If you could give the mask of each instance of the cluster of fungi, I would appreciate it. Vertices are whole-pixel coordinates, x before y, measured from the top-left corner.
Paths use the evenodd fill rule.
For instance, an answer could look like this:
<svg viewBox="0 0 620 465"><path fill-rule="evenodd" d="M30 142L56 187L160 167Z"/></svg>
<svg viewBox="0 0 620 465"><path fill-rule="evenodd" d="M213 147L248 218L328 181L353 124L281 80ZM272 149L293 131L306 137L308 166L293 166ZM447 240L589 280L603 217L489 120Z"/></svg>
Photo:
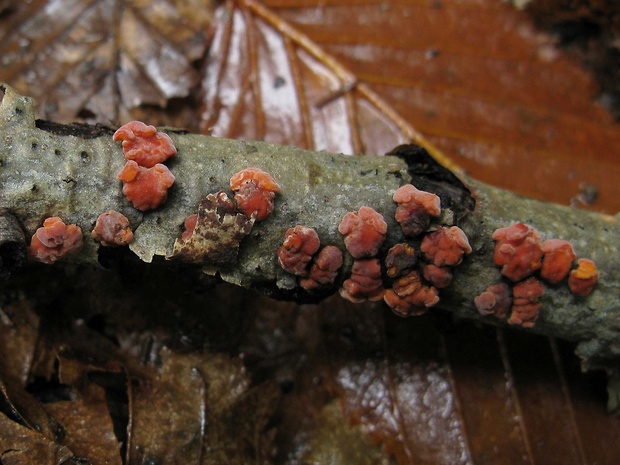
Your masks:
<svg viewBox="0 0 620 465"><path fill-rule="evenodd" d="M576 268L572 269L576 255L571 244L564 240L554 238L543 241L534 227L523 223L517 223L508 227L497 229L492 236L496 243L493 258L495 265L501 268L501 273L512 285L512 291L508 283L504 282L491 285L482 293L474 299L475 306L482 315L492 315L501 319L506 318L510 312L508 323L528 327L533 327L542 306L540 300L545 290L543 283L534 275L539 274L540 279L550 285L559 285L568 277L567 282L569 289L574 295L584 297L591 293L598 279L598 271L594 262L586 258L578 258Z"/></svg>
<svg viewBox="0 0 620 465"><path fill-rule="evenodd" d="M419 190L409 183L396 190L392 198L396 204L395 219L407 241L382 249L389 228L382 215L367 205L346 213L337 227L352 262L350 274L342 282L339 294L353 303L382 300L399 316L421 315L440 301L440 291L451 284L455 269L472 250L466 235L459 227L434 224L441 215L441 200L436 194ZM505 281L490 286L473 300L480 314L509 319L508 323L531 327L537 319L545 289L539 278L553 287L566 280L570 291L577 296L588 296L598 280L598 272L592 260L580 258L572 270L576 256L570 243L559 239L542 240L534 228L522 222L494 231L493 238L496 244L493 258ZM175 242L172 258L217 266L231 266L236 260L240 242L250 231L255 221L263 221L272 213L280 186L269 174L259 168L248 168L234 174L230 179L231 198L224 190L208 195L200 205L199 212L186 218L182 234ZM114 141L121 141L126 164L116 177L123 183L122 192L134 208L143 212L157 208L164 203L175 178L164 162L178 153L169 135L136 120L118 128L113 137ZM343 250L334 244L322 246L317 230L305 225L296 225L285 232L283 242L275 254L282 269L296 277L299 287L311 294L330 290L337 280L345 259ZM67 225L58 217L49 217L36 231L29 247L30 257L49 265L81 248L83 241L81 228L75 224ZM110 209L97 217L91 237L105 247L126 246L134 239L128 218Z"/></svg>
<svg viewBox="0 0 620 465"><path fill-rule="evenodd" d="M418 241L419 254L410 242L397 243L389 249L382 260L379 255L388 231L388 226L382 215L368 206L361 206L358 211L346 212L337 229L343 237L345 248L353 260L350 274L343 282L339 292L342 297L354 303L382 300L399 316L420 315L439 302L439 290L448 286L452 282L453 271L472 250L464 232L456 226L439 226L429 229L431 218L438 218L441 213L440 198L435 194L419 190L410 183L399 188L392 197L397 206L395 217L408 241ZM319 250L320 240L315 230L306 226L298 225L286 232L284 241L277 253L279 262L283 269L299 277L299 285L309 292L331 285L335 281L343 261L343 254L336 246L328 245Z"/></svg>

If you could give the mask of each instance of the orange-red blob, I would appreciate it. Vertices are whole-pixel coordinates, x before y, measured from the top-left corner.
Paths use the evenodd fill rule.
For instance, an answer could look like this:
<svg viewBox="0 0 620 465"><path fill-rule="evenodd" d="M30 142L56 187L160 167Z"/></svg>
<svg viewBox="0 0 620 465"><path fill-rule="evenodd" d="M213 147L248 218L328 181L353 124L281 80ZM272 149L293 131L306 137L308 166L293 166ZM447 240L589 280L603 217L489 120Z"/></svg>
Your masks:
<svg viewBox="0 0 620 465"><path fill-rule="evenodd" d="M113 141L122 141L123 152L126 159L135 161L138 165L149 168L163 162L169 158L174 157L177 153L176 147L169 136L162 132L158 132L154 126L147 125L139 121L131 121L120 128L113 134Z"/></svg>
<svg viewBox="0 0 620 465"><path fill-rule="evenodd" d="M512 299L510 287L505 283L499 283L490 286L481 294L474 298L474 302L477 309L481 315L493 315L499 318L504 318L507 316L512 304Z"/></svg>
<svg viewBox="0 0 620 465"><path fill-rule="evenodd" d="M384 291L381 276L381 267L379 259L371 258L372 259L355 260L353 264L350 277L344 281L343 285L339 292L342 297L354 303L359 303L368 299L374 301L382 299Z"/></svg>
<svg viewBox="0 0 620 465"><path fill-rule="evenodd" d="M577 261L578 265L577 269L570 272L568 283L570 291L576 295L584 297L591 293L598 280L599 276L598 270L595 264L592 260L582 258Z"/></svg>
<svg viewBox="0 0 620 465"><path fill-rule="evenodd" d="M181 236L181 241L186 241L190 239L193 233L197 223L198 219L198 214L193 214L188 216L184 222L184 230Z"/></svg>
<svg viewBox="0 0 620 465"><path fill-rule="evenodd" d="M129 244L134 238L129 221L123 214L113 210L103 213L97 218L96 223L91 235L93 239L99 242L104 246L124 246Z"/></svg>
<svg viewBox="0 0 620 465"><path fill-rule="evenodd" d="M344 242L347 249L354 258L365 258L372 257L376 255L386 236L387 232L387 224L381 215L370 207L362 206L358 212L349 212L343 218L338 228L339 232L344 235Z"/></svg>
<svg viewBox="0 0 620 465"><path fill-rule="evenodd" d="M532 226L522 223L517 223L509 227L497 229L492 236L496 243L494 254L494 263L501 268L501 273L514 282L519 281L531 275L542 266L542 260L543 252L541 244L541 239L537 232Z"/></svg>
<svg viewBox="0 0 620 465"><path fill-rule="evenodd" d="M38 261L48 264L52 264L64 257L79 250L83 244L82 232L80 227L74 224L70 225L66 225L59 217L50 217L45 220L42 227L38 228L32 238L29 249L29 253L32 258Z"/></svg>
<svg viewBox="0 0 620 465"><path fill-rule="evenodd" d="M438 267L450 266L454 266L458 265L462 262L464 255L471 253L472 249L464 232L456 226L448 227L439 226L436 230L425 235L422 241L420 249L428 260Z"/></svg>
<svg viewBox="0 0 620 465"><path fill-rule="evenodd" d="M567 241L558 239L551 239L543 242L542 247L543 252L542 265L540 272L542 278L548 282L554 284L558 283L564 279L568 274L571 268L573 260L576 258L572 245Z"/></svg>
<svg viewBox="0 0 620 465"><path fill-rule="evenodd" d="M384 300L387 305L391 307L395 314L402 316L419 315L425 313L428 308L439 302L438 290L432 286L427 286L423 284L420 274L416 271L413 271L395 281L392 288L385 291Z"/></svg>
<svg viewBox="0 0 620 465"><path fill-rule="evenodd" d="M298 225L293 228L289 228L285 234L285 238L282 245L277 252L278 260L281 267L288 272L300 276L308 276L308 265L313 256L318 250L320 246L320 241L318 235L314 229L302 225Z"/></svg>
<svg viewBox="0 0 620 465"><path fill-rule="evenodd" d="M175 178L167 167L161 164L157 164L150 168L146 168L138 165L135 161L130 160L126 162L124 168L118 173L117 178L123 182L123 193L136 209L143 211L154 209L164 203L167 197L167 190L174 184Z"/></svg>
<svg viewBox="0 0 620 465"><path fill-rule="evenodd" d="M544 288L540 282L533 276L523 281L516 283L513 288L513 304L511 310L511 314L508 323L515 325L520 325L526 328L533 327L537 318L542 305L539 300L544 294Z"/></svg>
<svg viewBox="0 0 620 465"><path fill-rule="evenodd" d="M393 200L398 204L395 215L395 219L399 223L404 234L410 237L414 237L420 234L426 230L430 223L430 217L437 217L441 214L440 198L435 194L419 190L410 183L399 188L393 196Z"/></svg>
<svg viewBox="0 0 620 465"><path fill-rule="evenodd" d="M308 278L300 279L299 283L301 287L308 291L312 291L316 289L330 285L334 282L343 263L343 255L340 249L332 245L328 245L322 249L312 262Z"/></svg>
<svg viewBox="0 0 620 465"><path fill-rule="evenodd" d="M424 266L423 273L424 279L431 283L434 286L439 289L445 288L451 284L453 277L453 273L449 267L439 267L431 263Z"/></svg>
<svg viewBox="0 0 620 465"><path fill-rule="evenodd" d="M274 179L267 173L257 168L248 168L234 174L230 180L230 187L235 193L235 200L240 210L249 218L254 216L257 221L264 220L273 212L276 193L280 192L280 187Z"/></svg>

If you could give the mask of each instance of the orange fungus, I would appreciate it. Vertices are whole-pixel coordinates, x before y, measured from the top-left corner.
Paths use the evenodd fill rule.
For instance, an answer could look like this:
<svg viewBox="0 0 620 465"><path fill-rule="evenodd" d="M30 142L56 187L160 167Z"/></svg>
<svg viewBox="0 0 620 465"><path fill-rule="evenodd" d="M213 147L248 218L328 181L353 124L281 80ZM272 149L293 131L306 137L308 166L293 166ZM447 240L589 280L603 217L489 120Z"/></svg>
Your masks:
<svg viewBox="0 0 620 465"><path fill-rule="evenodd" d="M408 274L397 279L394 283L392 289L385 290L384 300L392 309L394 313L400 316L420 315L426 312L428 308L439 302L438 290L432 286L427 286L423 284L420 274L416 271L413 271Z"/></svg>
<svg viewBox="0 0 620 465"><path fill-rule="evenodd" d="M598 280L599 276L598 270L595 264L592 260L582 258L577 261L578 267L574 270L570 272L568 283L570 291L574 294L583 297L589 295L592 291Z"/></svg>
<svg viewBox="0 0 620 465"><path fill-rule="evenodd" d="M436 230L425 235L422 241L420 249L429 261L438 267L459 265L463 259L463 255L471 253L472 249L463 230L455 226L449 228L441 226Z"/></svg>
<svg viewBox="0 0 620 465"><path fill-rule="evenodd" d="M162 132L158 132L154 126L147 125L139 121L131 121L120 128L113 134L113 141L122 141L123 152L126 159L135 161L139 165L145 167L150 168L176 155L177 151L170 137L166 134Z"/></svg>
<svg viewBox="0 0 620 465"><path fill-rule="evenodd" d="M98 241L104 246L123 246L129 244L133 239L133 233L130 226L129 220L122 214L112 209L107 212L103 213L97 218L95 226L91 234L94 240Z"/></svg>
<svg viewBox="0 0 620 465"><path fill-rule="evenodd" d="M257 221L264 220L273 212L275 195L280 191L280 187L274 179L267 173L257 168L248 168L234 174L230 180L230 187L235 193L235 200L240 210L249 218L254 216Z"/></svg>
<svg viewBox="0 0 620 465"><path fill-rule="evenodd" d="M300 280L299 284L303 288L308 291L327 286L334 282L343 263L343 255L340 249L332 245L328 245L321 250L312 263L308 277Z"/></svg>
<svg viewBox="0 0 620 465"><path fill-rule="evenodd" d="M541 239L537 232L532 226L522 223L516 223L509 227L497 229L492 236L496 243L494 254L494 263L501 268L501 273L512 281L519 281L531 275L535 271L541 268L542 262L543 250L541 244Z"/></svg>
<svg viewBox="0 0 620 465"><path fill-rule="evenodd" d="M419 190L410 183L399 188L393 196L393 200L398 204L395 215L395 218L401 226L403 233L407 236L414 237L420 234L426 230L430 223L430 217L437 217L441 214L440 202L440 198L435 194Z"/></svg>
<svg viewBox="0 0 620 465"><path fill-rule="evenodd" d="M567 241L558 239L549 239L542 243L543 256L542 261L542 266L540 271L541 277L550 283L555 284L560 282L567 276L571 268L573 260L576 258L572 245Z"/></svg>
<svg viewBox="0 0 620 465"><path fill-rule="evenodd" d="M59 217L50 217L45 220L42 227L38 228L33 237L29 248L29 252L32 258L38 261L48 264L53 264L58 260L80 249L83 243L82 232L80 227L74 224L70 225L66 225Z"/></svg>
<svg viewBox="0 0 620 465"><path fill-rule="evenodd" d="M166 200L168 189L174 184L175 178L167 167L162 164L157 164L150 168L139 166L135 161L131 160L126 162L124 168L118 173L117 178L123 182L123 193L136 209L143 211L154 209L161 205Z"/></svg>
<svg viewBox="0 0 620 465"><path fill-rule="evenodd" d="M298 276L307 276L308 272L307 268L312 256L316 253L320 246L320 241L318 235L314 229L302 225L298 225L293 228L289 228L286 232L284 242L277 252L278 259L279 263L284 270Z"/></svg>
<svg viewBox="0 0 620 465"><path fill-rule="evenodd" d="M474 298L474 302L477 309L481 315L493 315L499 318L504 318L507 316L512 304L512 299L510 287L505 283L499 283L490 286L481 294Z"/></svg>
<svg viewBox="0 0 620 465"><path fill-rule="evenodd" d="M508 320L508 324L520 325L526 328L533 327L537 318L542 305L539 300L544 294L544 288L540 282L533 276L523 281L516 283L513 288L513 303L510 317Z"/></svg>
<svg viewBox="0 0 620 465"><path fill-rule="evenodd" d="M354 258L366 258L375 256L383 242L387 233L387 224L381 215L370 207L362 206L358 212L349 212L343 218L339 226L338 231L344 235L344 242L347 249Z"/></svg>
<svg viewBox="0 0 620 465"><path fill-rule="evenodd" d="M366 299L375 301L383 298L384 289L382 284L380 259L372 258L371 259L355 260L353 264L350 277L344 281L343 285L339 292L342 297L352 302L357 303L365 301Z"/></svg>

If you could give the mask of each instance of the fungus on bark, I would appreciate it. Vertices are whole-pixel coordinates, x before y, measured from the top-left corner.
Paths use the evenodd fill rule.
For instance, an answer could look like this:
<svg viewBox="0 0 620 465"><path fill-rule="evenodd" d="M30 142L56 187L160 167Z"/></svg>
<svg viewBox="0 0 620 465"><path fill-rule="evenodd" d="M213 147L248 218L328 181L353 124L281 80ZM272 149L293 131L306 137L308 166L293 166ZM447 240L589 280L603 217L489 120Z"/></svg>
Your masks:
<svg viewBox="0 0 620 465"><path fill-rule="evenodd" d="M339 225L338 230L344 237L345 246L350 254L356 259L372 257L377 254L387 234L387 224L383 218L383 216L370 207L363 206L356 212L350 212L345 215Z"/></svg>
<svg viewBox="0 0 620 465"><path fill-rule="evenodd" d="M406 275L401 277L394 282L391 289L386 290L384 300L393 310L397 315L402 316L419 315L425 313L428 308L439 302L438 290L434 287L423 284L420 274L416 271L412 271Z"/></svg>
<svg viewBox="0 0 620 465"><path fill-rule="evenodd" d="M230 268L235 265L241 240L250 233L255 219L246 217L243 213L238 212L236 203L222 190L214 194L208 194L200 204L197 215L192 215L185 220L186 231L175 241L171 258L206 266Z"/></svg>
<svg viewBox="0 0 620 465"><path fill-rule="evenodd" d="M440 226L436 230L425 235L422 241L420 249L424 254L427 260L439 267L448 266L454 266L458 265L462 262L464 255L471 253L472 249L464 232L457 226L448 227Z"/></svg>
<svg viewBox="0 0 620 465"><path fill-rule="evenodd" d="M248 168L234 174L230 180L230 187L235 193L235 200L239 208L249 219L254 215L257 222L266 219L273 212L276 193L280 192L280 187L274 179L269 174L262 170L257 168Z"/></svg>
<svg viewBox="0 0 620 465"><path fill-rule="evenodd" d="M395 218L401 226L403 232L406 236L411 237L417 236L426 230L430 224L430 217L439 217L441 213L440 198L435 194L419 190L411 184L406 184L398 189L393 196L393 200L398 204L395 215Z"/></svg>
<svg viewBox="0 0 620 465"><path fill-rule="evenodd" d="M439 289L443 289L450 285L453 278L453 274L450 268L445 266L441 267L435 265L431 263L424 266L423 269L423 273L424 279L431 283L434 286Z"/></svg>
<svg viewBox="0 0 620 465"><path fill-rule="evenodd" d="M510 287L505 283L492 284L482 293L474 298L474 304L481 315L492 315L503 320L508 314L512 305L512 299Z"/></svg>
<svg viewBox="0 0 620 465"><path fill-rule="evenodd" d="M531 226L523 223L517 223L508 227L495 230L492 237L496 242L494 254L494 263L501 268L501 273L509 279L515 282L524 279L532 274L542 266L542 261L543 251L540 237L536 230Z"/></svg>
<svg viewBox="0 0 620 465"><path fill-rule="evenodd" d="M388 277L393 278L407 274L414 269L418 261L415 250L413 247L406 243L398 243L389 249L385 259L386 273Z"/></svg>
<svg viewBox="0 0 620 465"><path fill-rule="evenodd" d="M129 220L122 214L114 210L110 210L98 216L94 229L91 233L92 238L105 246L111 247L128 245L132 241L134 236L130 226Z"/></svg>
<svg viewBox="0 0 620 465"><path fill-rule="evenodd" d="M299 280L299 285L307 291L311 292L319 288L326 287L334 282L343 263L343 255L341 250L337 247L332 245L328 245L321 250L312 262L311 268L307 278L303 278Z"/></svg>
<svg viewBox="0 0 620 465"><path fill-rule="evenodd" d="M354 261L351 271L351 276L345 281L339 291L342 297L354 303L360 303L366 300L370 300L374 301L379 300L383 297L384 290L381 277L381 267L379 259L375 258L369 259L362 259Z"/></svg>
<svg viewBox="0 0 620 465"><path fill-rule="evenodd" d="M591 293L598 280L599 276L598 270L595 264L591 259L581 258L577 262L578 266L576 269L571 271L569 276L568 283L569 288L572 293L578 296L585 297Z"/></svg>
<svg viewBox="0 0 620 465"><path fill-rule="evenodd" d="M302 225L298 225L293 228L289 228L285 234L285 238L282 245L277 251L277 255L280 266L286 271L295 275L304 277L308 275L308 266L313 256L318 250L320 246L320 241L318 235L314 229Z"/></svg>
<svg viewBox="0 0 620 465"><path fill-rule="evenodd" d="M556 284L563 280L568 274L571 268L573 260L576 258L572 245L567 241L559 239L549 239L542 243L543 256L542 259L542 264L540 272L541 277L551 284Z"/></svg>
<svg viewBox="0 0 620 465"><path fill-rule="evenodd" d="M152 167L159 163L163 163L167 159L176 155L177 151L171 138L166 134L162 132L158 132L154 126L138 121L132 121L122 126L113 134L113 141L122 141L122 146L125 158L134 161L139 165L148 168Z"/></svg>
<svg viewBox="0 0 620 465"><path fill-rule="evenodd" d="M530 277L517 283L513 286L513 304L511 310L511 314L508 323L515 325L520 325L525 328L529 328L533 327L537 318L542 305L540 299L544 294L544 288L540 282L534 277Z"/></svg>
<svg viewBox="0 0 620 465"><path fill-rule="evenodd" d="M82 232L80 227L75 224L67 225L58 217L50 217L45 220L42 227L38 228L32 238L29 248L29 254L35 260L48 264L52 264L64 257L79 250L83 244Z"/></svg>
<svg viewBox="0 0 620 465"><path fill-rule="evenodd" d="M162 164L157 164L150 168L148 168L138 165L134 160L129 160L118 174L116 178L123 182L123 187L122 192L135 208L143 212L154 209L164 203L167 197L167 190L174 184L175 178L167 167Z"/></svg>

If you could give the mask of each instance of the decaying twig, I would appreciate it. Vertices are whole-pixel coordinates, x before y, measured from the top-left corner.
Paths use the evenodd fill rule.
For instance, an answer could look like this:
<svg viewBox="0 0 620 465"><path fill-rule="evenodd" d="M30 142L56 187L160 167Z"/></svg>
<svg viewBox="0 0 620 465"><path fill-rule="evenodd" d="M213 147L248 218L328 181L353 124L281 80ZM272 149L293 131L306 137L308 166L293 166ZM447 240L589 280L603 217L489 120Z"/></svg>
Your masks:
<svg viewBox="0 0 620 465"><path fill-rule="evenodd" d="M5 215L0 220L0 249L9 243L16 254L13 262L2 256L3 273L19 263L25 246L17 246L11 218L15 218L28 238L52 215L79 226L84 233L84 246L68 261L97 264L99 243L89 237L98 215L112 209L127 216L136 236L129 249L147 263L157 256L190 261L196 269L219 275L224 280L278 297L301 301L316 301L336 291L354 273L364 273L358 259L347 253L339 225L345 214L370 206L384 218L387 228L378 253L379 285L398 286L387 276L382 262L394 244L409 242L423 262L429 258L419 253L421 237L406 238L395 216L397 206L391 197L403 185L412 184L441 198L441 216L432 218L428 232L455 225L465 231L472 250L454 272L454 280L439 292L439 305L460 317L479 319L499 325L507 321L479 313L473 299L494 283L507 282L493 262L493 231L521 221L534 227L543 239L558 238L570 241L578 257L586 257L596 262L601 276L592 293L584 297L573 295L564 283L545 286L541 312L532 331L581 342L577 351L589 367L620 356L620 266L617 261L619 231L618 218L536 201L457 176L434 162L422 148L402 145L386 157L353 157L273 145L268 143L234 141L167 130L179 153L167 163L176 180L163 206L144 212L135 209L122 193L117 174L125 163L121 146L112 140L112 130L100 127L35 122L32 101L4 85L4 97L0 106L0 205ZM333 284L313 283L314 288L300 287L298 277L280 267L276 252L282 245L286 231L300 224L315 229L322 247L332 245L344 253L344 263ZM279 185L273 214L261 222L244 216L224 204L235 195L229 189L230 176L252 166L271 174ZM199 240L190 242L198 247L224 247L211 255L204 250L189 250L175 254L187 217L197 214ZM229 244L240 249L227 255ZM217 234L226 225L226 234Z"/></svg>

